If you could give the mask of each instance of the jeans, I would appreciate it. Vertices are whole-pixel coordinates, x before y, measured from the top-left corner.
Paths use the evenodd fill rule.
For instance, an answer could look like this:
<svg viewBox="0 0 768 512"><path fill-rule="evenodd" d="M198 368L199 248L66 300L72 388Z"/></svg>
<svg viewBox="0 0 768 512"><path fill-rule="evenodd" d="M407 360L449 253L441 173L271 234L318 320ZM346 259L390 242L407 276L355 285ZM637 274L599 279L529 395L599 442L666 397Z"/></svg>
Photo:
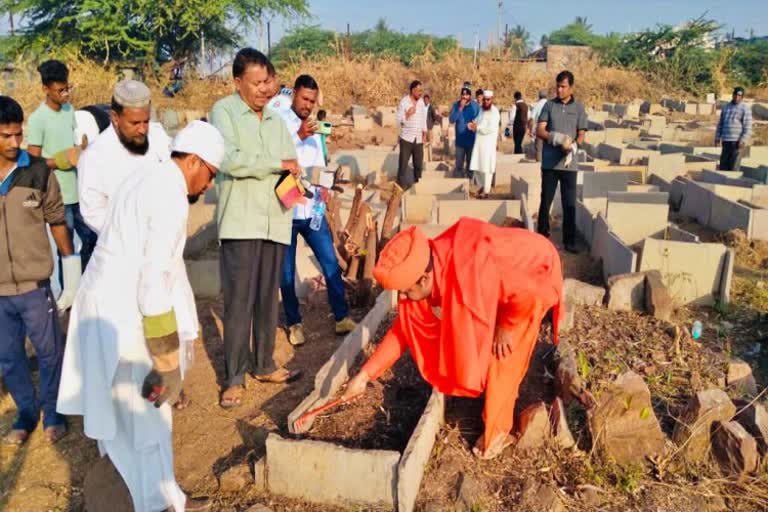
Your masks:
<svg viewBox="0 0 768 512"><path fill-rule="evenodd" d="M399 142L399 160L397 182L400 187L406 190L421 179L424 155L424 144L420 142L410 142L400 139ZM408 162L413 158L413 174L409 176L408 169Z"/></svg>
<svg viewBox="0 0 768 512"><path fill-rule="evenodd" d="M563 243L568 246L576 243L576 224L575 220L577 181L577 172L556 170L542 169L542 185L540 209L539 208L537 232L548 237L550 232L549 219L549 214L552 202L554 198L558 182L560 183L561 196L563 209Z"/></svg>
<svg viewBox="0 0 768 512"><path fill-rule="evenodd" d="M44 428L65 424L65 417L56 412L56 405L62 369L64 346L63 334L60 328L55 300L51 292L50 287L46 286L21 295L0 297L0 367L2 371L4 383L16 404L18 415L12 429L31 431L38 425L41 408L44 414ZM25 335L29 336L39 362L40 392L36 393L25 348Z"/></svg>
<svg viewBox="0 0 768 512"><path fill-rule="evenodd" d="M459 178L468 177L472 178L472 172L469 168L473 148L472 146L465 148L457 145L455 148L456 153L455 168L455 177Z"/></svg>
<svg viewBox="0 0 768 512"><path fill-rule="evenodd" d="M741 162L740 153L740 149L737 141L723 141L719 169L725 171L739 171Z"/></svg>
<svg viewBox="0 0 768 512"><path fill-rule="evenodd" d="M296 253L298 234L302 236L313 252L319 263L326 282L329 302L336 321L340 321L348 316L348 306L346 301L341 269L337 260L329 227L324 218L319 230L315 231L310 228L310 219L302 220L293 219L293 223L291 244L286 251L281 280L281 290L284 309L288 326L298 324L302 321L299 309L299 303L295 289L296 265Z"/></svg>
<svg viewBox="0 0 768 512"><path fill-rule="evenodd" d="M97 240L97 236L95 232L91 230L85 222L80 212L79 203L73 203L75 204L65 205L65 221L71 238L73 237L73 233L76 232L81 241L81 245L80 254L82 271L84 272L95 247ZM64 288L61 255L62 254L58 253L59 277L59 283L62 289Z"/></svg>

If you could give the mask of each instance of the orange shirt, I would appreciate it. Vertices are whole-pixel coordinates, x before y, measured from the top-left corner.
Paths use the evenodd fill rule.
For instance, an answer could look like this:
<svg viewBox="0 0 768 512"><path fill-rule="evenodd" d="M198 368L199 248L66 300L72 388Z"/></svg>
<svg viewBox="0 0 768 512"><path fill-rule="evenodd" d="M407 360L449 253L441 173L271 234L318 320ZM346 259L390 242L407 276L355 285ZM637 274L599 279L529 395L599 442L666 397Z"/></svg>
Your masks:
<svg viewBox="0 0 768 512"><path fill-rule="evenodd" d="M400 300L398 304L398 318L377 349L363 368L374 379L390 366L409 348L422 376L442 393L458 396L478 396L485 388L496 327L512 330L518 337L527 329L538 329L541 319L550 308L554 308L554 321L557 326L562 306L562 274L559 254L547 238L523 229L498 227L475 219L463 218L448 230L430 242L435 276L432 297L420 301ZM440 309L440 319L433 310L437 305Z"/></svg>

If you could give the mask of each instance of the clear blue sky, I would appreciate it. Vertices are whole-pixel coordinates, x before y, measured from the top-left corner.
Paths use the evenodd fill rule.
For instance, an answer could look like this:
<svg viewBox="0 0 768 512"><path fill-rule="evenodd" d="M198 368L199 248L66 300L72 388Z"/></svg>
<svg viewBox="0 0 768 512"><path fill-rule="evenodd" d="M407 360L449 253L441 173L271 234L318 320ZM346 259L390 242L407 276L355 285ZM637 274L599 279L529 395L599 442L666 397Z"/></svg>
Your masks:
<svg viewBox="0 0 768 512"><path fill-rule="evenodd" d="M522 23L532 35L536 44L541 36L572 21L577 16L586 16L596 33L637 31L661 23L674 25L696 17L708 11L707 16L720 22L728 32L735 30L737 36L746 36L751 28L758 35L768 35L768 0L611 0L607 1L589 0L574 1L552 0L505 0L503 4L502 30L506 22L511 26ZM479 32L481 43L485 46L491 33L495 34L498 0L386 0L379 2L364 0L309 0L310 10L315 17L307 22L338 31L345 31L348 21L354 32L372 27L383 16L391 28L408 32L420 31L440 35L454 35L464 46L472 46L475 32ZM271 23L273 44L294 22L276 20Z"/></svg>

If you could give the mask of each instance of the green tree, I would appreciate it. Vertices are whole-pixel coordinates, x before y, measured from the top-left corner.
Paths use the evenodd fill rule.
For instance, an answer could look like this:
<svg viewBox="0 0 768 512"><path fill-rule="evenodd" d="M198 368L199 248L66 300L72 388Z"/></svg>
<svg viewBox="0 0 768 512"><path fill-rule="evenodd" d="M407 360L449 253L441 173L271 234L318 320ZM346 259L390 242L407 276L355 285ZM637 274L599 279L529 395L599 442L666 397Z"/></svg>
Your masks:
<svg viewBox="0 0 768 512"><path fill-rule="evenodd" d="M5 40L6 51L16 52L27 51L36 54L55 54L58 50L76 48L88 56L100 60L164 61L170 58L194 56L199 49L203 36L207 44L220 49L232 48L242 42L241 34L267 14L304 16L308 14L307 0L0 0L0 9L13 12L22 21L16 36Z"/></svg>
<svg viewBox="0 0 768 512"><path fill-rule="evenodd" d="M507 39L504 46L509 49L513 57L521 58L527 55L531 50L531 35L523 26L518 24L507 34Z"/></svg>
<svg viewBox="0 0 768 512"><path fill-rule="evenodd" d="M730 64L729 71L734 81L740 83L750 85L759 85L768 79L768 41L756 39L752 39L737 45Z"/></svg>
<svg viewBox="0 0 768 512"><path fill-rule="evenodd" d="M595 35L592 31L592 26L587 23L587 18L577 17L573 22L559 29L552 32L547 36L547 44L542 46L551 45L591 46L597 42L600 36Z"/></svg>
<svg viewBox="0 0 768 512"><path fill-rule="evenodd" d="M282 37L280 41L272 49L272 59L277 62L284 62L305 56L318 57L333 55L336 51L339 39L339 35L335 31L321 29L318 25L313 25L309 26L302 26L295 28Z"/></svg>

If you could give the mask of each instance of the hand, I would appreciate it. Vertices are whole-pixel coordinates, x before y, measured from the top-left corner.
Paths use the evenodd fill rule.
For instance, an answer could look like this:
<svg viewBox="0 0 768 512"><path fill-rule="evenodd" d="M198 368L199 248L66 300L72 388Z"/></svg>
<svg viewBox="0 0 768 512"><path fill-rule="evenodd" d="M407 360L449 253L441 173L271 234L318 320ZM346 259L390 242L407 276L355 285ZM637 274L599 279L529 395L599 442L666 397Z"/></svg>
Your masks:
<svg viewBox="0 0 768 512"><path fill-rule="evenodd" d="M283 160L281 163L281 169L289 171L294 177L299 178L303 172L296 159L290 160Z"/></svg>
<svg viewBox="0 0 768 512"><path fill-rule="evenodd" d="M473 121L473 122L468 123L467 127L468 127L469 130L474 132L475 131L477 130L477 123Z"/></svg>
<svg viewBox="0 0 768 512"><path fill-rule="evenodd" d="M567 136L566 136L564 141L561 146L564 152L569 152L571 149L573 142L571 138Z"/></svg>
<svg viewBox="0 0 768 512"><path fill-rule="evenodd" d="M423 144L427 144L429 140L428 133L427 134L426 132L422 134L422 142Z"/></svg>
<svg viewBox="0 0 768 512"><path fill-rule="evenodd" d="M76 167L82 152L81 147L77 146L72 147L61 151L55 154L53 158L55 165L58 170L68 170Z"/></svg>
<svg viewBox="0 0 768 512"><path fill-rule="evenodd" d="M714 144L716 146L720 146L721 141L717 139L715 139Z"/></svg>
<svg viewBox="0 0 768 512"><path fill-rule="evenodd" d="M325 188L320 186L319 185L316 189L319 193L321 199L324 203L328 204L331 198L330 192Z"/></svg>
<svg viewBox="0 0 768 512"><path fill-rule="evenodd" d="M182 382L180 369L178 366L176 369L163 372L153 368L145 378L142 387L142 397L153 403L157 409L167 402L172 404L176 402L182 389Z"/></svg>
<svg viewBox="0 0 768 512"><path fill-rule="evenodd" d="M743 140L739 140L738 143L738 148L741 149L745 147L745 142Z"/></svg>
<svg viewBox="0 0 768 512"><path fill-rule="evenodd" d="M497 329L496 335L492 347L492 354L500 360L512 354L512 348L514 341L511 331L504 329Z"/></svg>
<svg viewBox="0 0 768 512"><path fill-rule="evenodd" d="M317 129L317 122L309 118L307 118L302 121L297 134L302 141L314 135Z"/></svg>
<svg viewBox="0 0 768 512"><path fill-rule="evenodd" d="M367 385L370 381L369 375L363 370L362 370L348 382L346 389L342 397L345 402L364 393L367 389Z"/></svg>
<svg viewBox="0 0 768 512"><path fill-rule="evenodd" d="M81 267L81 260L79 255L70 255L62 258L62 266L61 270L63 277L64 287L57 301L57 308L60 314L67 310L73 305L79 284L82 272Z"/></svg>
<svg viewBox="0 0 768 512"><path fill-rule="evenodd" d="M417 105L413 104L412 105L406 112L406 118L409 118L415 114L416 110L416 106Z"/></svg>
<svg viewBox="0 0 768 512"><path fill-rule="evenodd" d="M460 110L462 110L468 105L469 101L469 100L462 97L460 100L459 105Z"/></svg>

